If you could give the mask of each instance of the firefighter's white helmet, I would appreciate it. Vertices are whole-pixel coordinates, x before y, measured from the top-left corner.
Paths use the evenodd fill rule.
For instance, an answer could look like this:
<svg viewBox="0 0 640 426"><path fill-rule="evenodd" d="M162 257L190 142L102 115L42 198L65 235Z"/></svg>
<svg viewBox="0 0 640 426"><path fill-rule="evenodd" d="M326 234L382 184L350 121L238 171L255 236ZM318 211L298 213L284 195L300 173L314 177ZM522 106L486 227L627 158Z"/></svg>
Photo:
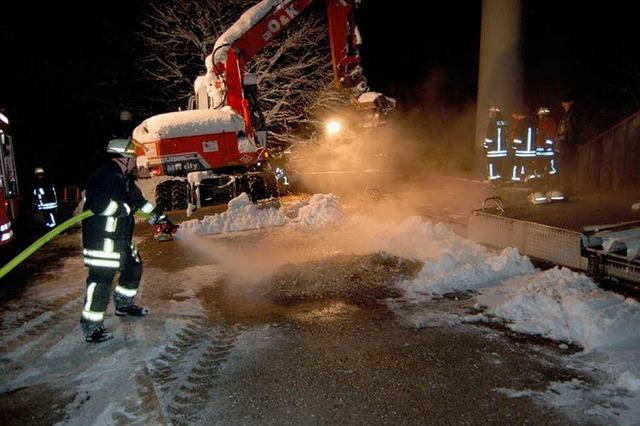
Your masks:
<svg viewBox="0 0 640 426"><path fill-rule="evenodd" d="M489 108L489 112L492 113L497 113L501 112L500 108L497 106L492 106Z"/></svg>
<svg viewBox="0 0 640 426"><path fill-rule="evenodd" d="M120 155L124 157L135 157L135 147L131 139L125 139L117 138L109 141L107 148L107 152L111 153L115 153Z"/></svg>
<svg viewBox="0 0 640 426"><path fill-rule="evenodd" d="M550 113L550 109L546 107L540 107L539 109L538 107L537 114L538 116L542 116L549 115Z"/></svg>
<svg viewBox="0 0 640 426"><path fill-rule="evenodd" d="M40 167L36 167L34 170L34 174L44 174L45 172L44 168Z"/></svg>

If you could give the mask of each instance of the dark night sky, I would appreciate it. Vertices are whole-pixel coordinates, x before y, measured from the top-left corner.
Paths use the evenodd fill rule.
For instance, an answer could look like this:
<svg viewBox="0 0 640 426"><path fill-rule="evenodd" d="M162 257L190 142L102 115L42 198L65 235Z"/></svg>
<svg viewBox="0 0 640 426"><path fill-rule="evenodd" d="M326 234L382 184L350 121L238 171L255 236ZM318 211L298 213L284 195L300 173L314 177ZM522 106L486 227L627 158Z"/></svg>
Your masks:
<svg viewBox="0 0 640 426"><path fill-rule="evenodd" d="M24 5L21 10L3 12L0 18L0 39L2 60L0 106L11 119L23 177L28 178L34 166L40 164L52 170L57 182L82 184L110 135L120 133L117 112L124 108L139 113L136 122L144 117L145 105L133 95L139 87L132 63L137 53L134 33L139 24L141 0L115 0L99 2L62 2ZM571 1L562 2L524 0L524 52L526 100L532 107L542 103L554 103L567 88L577 89L596 113L610 121L637 109L636 97L640 97L640 65L633 44L637 38L635 17L626 2L608 2L606 6L584 6L585 2ZM372 88L395 96L405 107L428 108L431 101L454 107L473 102L476 90L481 1L424 2L427 12L414 7L417 2L407 1L388 2L365 0L359 12L359 22L365 43L362 52L365 70ZM441 92L430 100L429 81L437 81Z"/></svg>

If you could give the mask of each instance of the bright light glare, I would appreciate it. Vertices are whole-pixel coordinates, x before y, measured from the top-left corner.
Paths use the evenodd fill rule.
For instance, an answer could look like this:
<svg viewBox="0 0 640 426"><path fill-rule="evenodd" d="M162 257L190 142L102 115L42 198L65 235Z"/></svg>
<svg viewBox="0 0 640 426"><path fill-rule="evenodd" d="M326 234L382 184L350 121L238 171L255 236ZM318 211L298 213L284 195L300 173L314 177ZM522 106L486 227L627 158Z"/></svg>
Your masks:
<svg viewBox="0 0 640 426"><path fill-rule="evenodd" d="M340 121L336 120L331 120L327 123L326 127L326 131L329 136L333 136L342 131L342 124Z"/></svg>

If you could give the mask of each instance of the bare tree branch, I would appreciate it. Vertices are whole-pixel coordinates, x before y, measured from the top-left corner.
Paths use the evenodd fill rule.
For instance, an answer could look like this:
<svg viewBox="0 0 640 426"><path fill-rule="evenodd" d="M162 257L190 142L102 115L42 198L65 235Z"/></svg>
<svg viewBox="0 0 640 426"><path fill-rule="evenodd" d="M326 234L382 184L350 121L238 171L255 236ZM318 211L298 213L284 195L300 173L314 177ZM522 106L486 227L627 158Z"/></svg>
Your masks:
<svg viewBox="0 0 640 426"><path fill-rule="evenodd" d="M300 18L288 30L255 56L248 64L248 70L256 74L261 95L260 101L270 133L270 145L275 149L287 147L300 139L309 139L315 131L319 121L313 116L323 110L348 102L347 98L332 87L332 68L325 21L311 14ZM242 12L254 4L256 0L202 0L191 2L170 0L150 5L144 16L139 36L146 49L145 53L138 63L146 78L150 80L155 91L153 98L164 99L163 105L168 109L176 109L186 104L193 90L193 82L198 75L204 73L204 59L210 53L217 38L236 21Z"/></svg>

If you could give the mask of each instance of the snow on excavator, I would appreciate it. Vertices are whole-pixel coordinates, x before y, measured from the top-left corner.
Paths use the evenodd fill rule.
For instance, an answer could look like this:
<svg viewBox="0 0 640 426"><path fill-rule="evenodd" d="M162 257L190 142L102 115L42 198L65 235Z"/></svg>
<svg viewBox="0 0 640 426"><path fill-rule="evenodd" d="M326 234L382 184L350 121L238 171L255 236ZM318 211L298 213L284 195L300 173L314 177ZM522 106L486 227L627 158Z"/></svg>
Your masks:
<svg viewBox="0 0 640 426"><path fill-rule="evenodd" d="M0 112L0 246L11 242L14 238L14 231L15 225L19 212L19 202L20 200L14 151L11 137L6 132L9 125L9 119Z"/></svg>
<svg viewBox="0 0 640 426"><path fill-rule="evenodd" d="M247 10L216 42L212 54L207 57L205 62L207 73L197 78L194 84L195 95L189 110L168 113L150 117L133 130L133 140L138 146L138 166L153 176L173 176L176 178L160 182L155 188L156 204L166 210L187 208L191 210L206 204L222 195L229 199L245 191L255 201L278 196L277 171L272 169L267 144L267 130L258 100L257 77L246 71L246 63L316 0L263 0ZM357 48L361 42L353 13L360 0L325 0L335 82L340 89L347 91L357 106L360 97L364 110L368 109L372 123L386 113L386 108L394 107L396 102L378 93L368 91L367 81L363 75Z"/></svg>

